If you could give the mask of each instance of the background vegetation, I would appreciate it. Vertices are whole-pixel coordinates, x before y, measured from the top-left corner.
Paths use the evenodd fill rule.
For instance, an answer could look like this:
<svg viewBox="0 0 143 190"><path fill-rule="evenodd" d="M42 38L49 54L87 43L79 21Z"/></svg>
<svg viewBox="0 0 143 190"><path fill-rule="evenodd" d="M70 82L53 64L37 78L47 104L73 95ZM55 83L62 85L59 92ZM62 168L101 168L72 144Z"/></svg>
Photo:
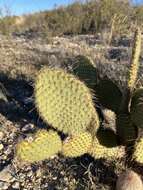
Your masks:
<svg viewBox="0 0 143 190"><path fill-rule="evenodd" d="M94 34L99 32L104 33L109 32L111 36L109 36L109 42L111 37L114 37L114 34L125 34L129 33L129 31L133 29L133 27L137 22L140 26L143 22L143 6L135 6L128 0L91 0L84 2L75 2L72 4L65 7L64 6L58 7L50 11L46 11L29 15L24 15L19 17L17 16L11 16L1 17L0 22L0 33L4 34L8 34L28 32L32 32L41 36L69 35L74 34L72 35L79 34Z"/></svg>

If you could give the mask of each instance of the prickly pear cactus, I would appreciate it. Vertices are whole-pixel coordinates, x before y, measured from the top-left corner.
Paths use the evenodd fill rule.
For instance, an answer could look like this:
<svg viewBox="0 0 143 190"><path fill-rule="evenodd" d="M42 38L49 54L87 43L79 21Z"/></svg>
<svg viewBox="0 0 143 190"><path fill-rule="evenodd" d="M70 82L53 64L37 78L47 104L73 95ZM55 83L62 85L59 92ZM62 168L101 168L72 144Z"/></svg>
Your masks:
<svg viewBox="0 0 143 190"><path fill-rule="evenodd" d="M72 73L78 77L81 81L85 81L84 82L90 89L94 89L95 91L95 86L97 83L97 72L96 68L92 62L91 58L81 55L80 55L75 58L75 63L73 67Z"/></svg>
<svg viewBox="0 0 143 190"><path fill-rule="evenodd" d="M116 121L117 133L120 138L120 139L122 143L122 144L127 145L131 144L136 140L137 136L137 127L132 123L131 119L130 114L119 114L117 117Z"/></svg>
<svg viewBox="0 0 143 190"><path fill-rule="evenodd" d="M90 90L83 83L77 79L71 74L69 74L62 70L58 69L52 69L44 68L38 73L35 83L35 98L36 106L41 116L47 123L51 125L55 128L64 133L73 134L78 134L85 131L89 124L93 115L96 115L97 120L96 121L96 126L98 129L99 123L98 116L94 107Z"/></svg>
<svg viewBox="0 0 143 190"><path fill-rule="evenodd" d="M133 95L131 102L131 118L134 124L138 127L143 128L143 87L138 89L137 89Z"/></svg>
<svg viewBox="0 0 143 190"><path fill-rule="evenodd" d="M141 164L143 164L143 137L141 137L136 143L134 147L133 159L137 162Z"/></svg>
<svg viewBox="0 0 143 190"><path fill-rule="evenodd" d="M54 155L61 151L62 145L61 139L57 133L51 130L49 131L43 130L39 130L35 135L32 141L30 142L27 140L23 140L17 144L16 151L16 155L18 159L19 160L23 162L31 163L43 160L49 158Z"/></svg>
<svg viewBox="0 0 143 190"><path fill-rule="evenodd" d="M100 127L96 134L96 135L100 144L106 147L110 147L108 148L119 146L120 144L119 139L118 141L118 137L112 129L108 128L104 128Z"/></svg>
<svg viewBox="0 0 143 190"><path fill-rule="evenodd" d="M120 90L111 80L104 79L100 81L96 87L96 95L99 100L100 103L105 107L115 112L116 113L118 112L121 102L122 98L122 94Z"/></svg>
<svg viewBox="0 0 143 190"><path fill-rule="evenodd" d="M96 159L100 159L101 158L109 160L113 160L112 159L114 160L120 158L121 158L125 155L125 151L123 146L107 147L101 144L100 143L98 138L96 137L95 137L92 143L92 145L89 150L88 153Z"/></svg>
<svg viewBox="0 0 143 190"><path fill-rule="evenodd" d="M69 157L77 157L82 155L88 152L88 150L92 143L92 137L90 133L86 132L80 134L79 135L67 138L63 143L62 152L64 156Z"/></svg>
<svg viewBox="0 0 143 190"><path fill-rule="evenodd" d="M139 65L139 60L141 49L141 32L140 28L137 28L136 33L135 31L134 42L132 53L131 66L131 67L129 75L128 86L128 88L132 91L134 89L137 77Z"/></svg>

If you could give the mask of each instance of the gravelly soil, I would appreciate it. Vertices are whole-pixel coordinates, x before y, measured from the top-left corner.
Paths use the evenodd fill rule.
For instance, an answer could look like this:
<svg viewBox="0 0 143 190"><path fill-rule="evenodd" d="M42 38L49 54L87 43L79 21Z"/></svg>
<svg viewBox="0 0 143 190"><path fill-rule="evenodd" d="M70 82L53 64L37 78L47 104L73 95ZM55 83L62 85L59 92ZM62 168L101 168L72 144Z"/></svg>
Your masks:
<svg viewBox="0 0 143 190"><path fill-rule="evenodd" d="M0 80L4 85L7 91L8 102L0 101L0 189L5 190L15 190L73 190L102 190L114 189L114 187L118 174L126 168L124 161L124 157L122 160L114 160L111 162L104 160L95 160L87 154L79 158L73 159L65 158L59 155L39 163L26 166L21 165L15 158L15 145L21 138L26 137L30 134L35 132L39 128L45 128L49 127L39 118L34 106L33 97L33 80L36 73L43 65L47 65L59 67L63 67L69 70L74 61L73 56L81 54L84 54L92 56L93 60L96 60L96 66L102 77L107 75L109 73L109 78L113 79L121 87L126 83L126 73L128 69L128 65L130 53L130 48L121 47L121 53L115 57L109 57L110 54L107 49L91 47L82 42L76 42L69 39L58 38L53 40L52 44L46 44L46 42L38 41L27 41L23 39L5 39L5 38L0 41L1 52L0 59ZM134 169L143 174L143 167L133 165ZM140 72L140 78L143 74L141 65ZM138 85L143 85L142 80L140 80Z"/></svg>

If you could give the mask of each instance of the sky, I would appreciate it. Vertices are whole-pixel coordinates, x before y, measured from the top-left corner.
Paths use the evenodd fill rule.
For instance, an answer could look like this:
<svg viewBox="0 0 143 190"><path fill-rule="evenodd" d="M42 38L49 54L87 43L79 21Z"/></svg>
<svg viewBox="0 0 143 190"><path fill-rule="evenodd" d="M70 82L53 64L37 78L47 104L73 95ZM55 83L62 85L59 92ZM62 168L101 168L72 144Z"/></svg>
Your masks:
<svg viewBox="0 0 143 190"><path fill-rule="evenodd" d="M11 13L15 15L20 15L28 13L36 12L39 11L46 10L54 8L55 5L59 6L60 5L66 5L71 3L75 0L0 0L0 7L9 7ZM138 4L142 3L143 5L143 0L132 0L135 4Z"/></svg>
<svg viewBox="0 0 143 190"><path fill-rule="evenodd" d="M0 7L9 7L10 11L11 9L12 14L19 15L40 11L54 8L55 5L65 5L69 4L73 2L73 0L0 0Z"/></svg>

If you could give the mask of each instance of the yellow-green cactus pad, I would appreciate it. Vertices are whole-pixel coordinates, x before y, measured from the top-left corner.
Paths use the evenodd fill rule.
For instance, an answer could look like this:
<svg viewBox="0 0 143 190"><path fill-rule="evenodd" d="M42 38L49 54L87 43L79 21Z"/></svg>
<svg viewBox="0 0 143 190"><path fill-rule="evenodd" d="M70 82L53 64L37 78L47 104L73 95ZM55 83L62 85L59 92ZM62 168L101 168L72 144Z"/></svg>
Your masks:
<svg viewBox="0 0 143 190"><path fill-rule="evenodd" d="M88 131L92 136L93 138L96 134L100 124L99 119L99 118L96 112L95 113L92 118L90 123L87 129Z"/></svg>
<svg viewBox="0 0 143 190"><path fill-rule="evenodd" d="M134 40L134 44L132 52L131 66L129 75L128 86L131 91L133 90L137 77L139 66L139 60L141 49L141 32L140 28L137 28L137 29L135 33Z"/></svg>
<svg viewBox="0 0 143 190"><path fill-rule="evenodd" d="M90 133L86 132L80 134L79 135L67 138L63 144L62 151L63 155L69 157L77 157L82 155L88 152L88 150L92 143L92 137Z"/></svg>
<svg viewBox="0 0 143 190"><path fill-rule="evenodd" d="M36 106L41 116L47 123L51 125L55 128L64 133L73 134L78 134L85 131L89 124L93 115L97 114L93 104L91 92L86 85L77 79L71 74L67 73L60 69L54 69L44 68L38 73L35 83L35 98ZM97 119L97 128L99 124L99 122Z"/></svg>
<svg viewBox="0 0 143 190"><path fill-rule="evenodd" d="M141 137L136 143L134 147L133 159L138 162L138 163L143 164L143 137Z"/></svg>
<svg viewBox="0 0 143 190"><path fill-rule="evenodd" d="M123 146L109 147L107 147L101 144L100 143L97 137L95 137L92 143L92 145L89 150L88 153L96 159L101 159L101 158L109 160L112 160L113 158L113 160L123 157L125 153L125 150Z"/></svg>
<svg viewBox="0 0 143 190"><path fill-rule="evenodd" d="M133 95L131 103L131 118L134 124L138 127L143 128L143 87L138 89L137 89Z"/></svg>
<svg viewBox="0 0 143 190"><path fill-rule="evenodd" d="M38 131L31 142L27 140L23 140L17 144L16 151L16 155L19 160L25 162L31 163L43 160L48 158L56 154L60 151L61 151L62 145L61 139L57 133L51 130L49 131L43 130L39 130L41 131Z"/></svg>

